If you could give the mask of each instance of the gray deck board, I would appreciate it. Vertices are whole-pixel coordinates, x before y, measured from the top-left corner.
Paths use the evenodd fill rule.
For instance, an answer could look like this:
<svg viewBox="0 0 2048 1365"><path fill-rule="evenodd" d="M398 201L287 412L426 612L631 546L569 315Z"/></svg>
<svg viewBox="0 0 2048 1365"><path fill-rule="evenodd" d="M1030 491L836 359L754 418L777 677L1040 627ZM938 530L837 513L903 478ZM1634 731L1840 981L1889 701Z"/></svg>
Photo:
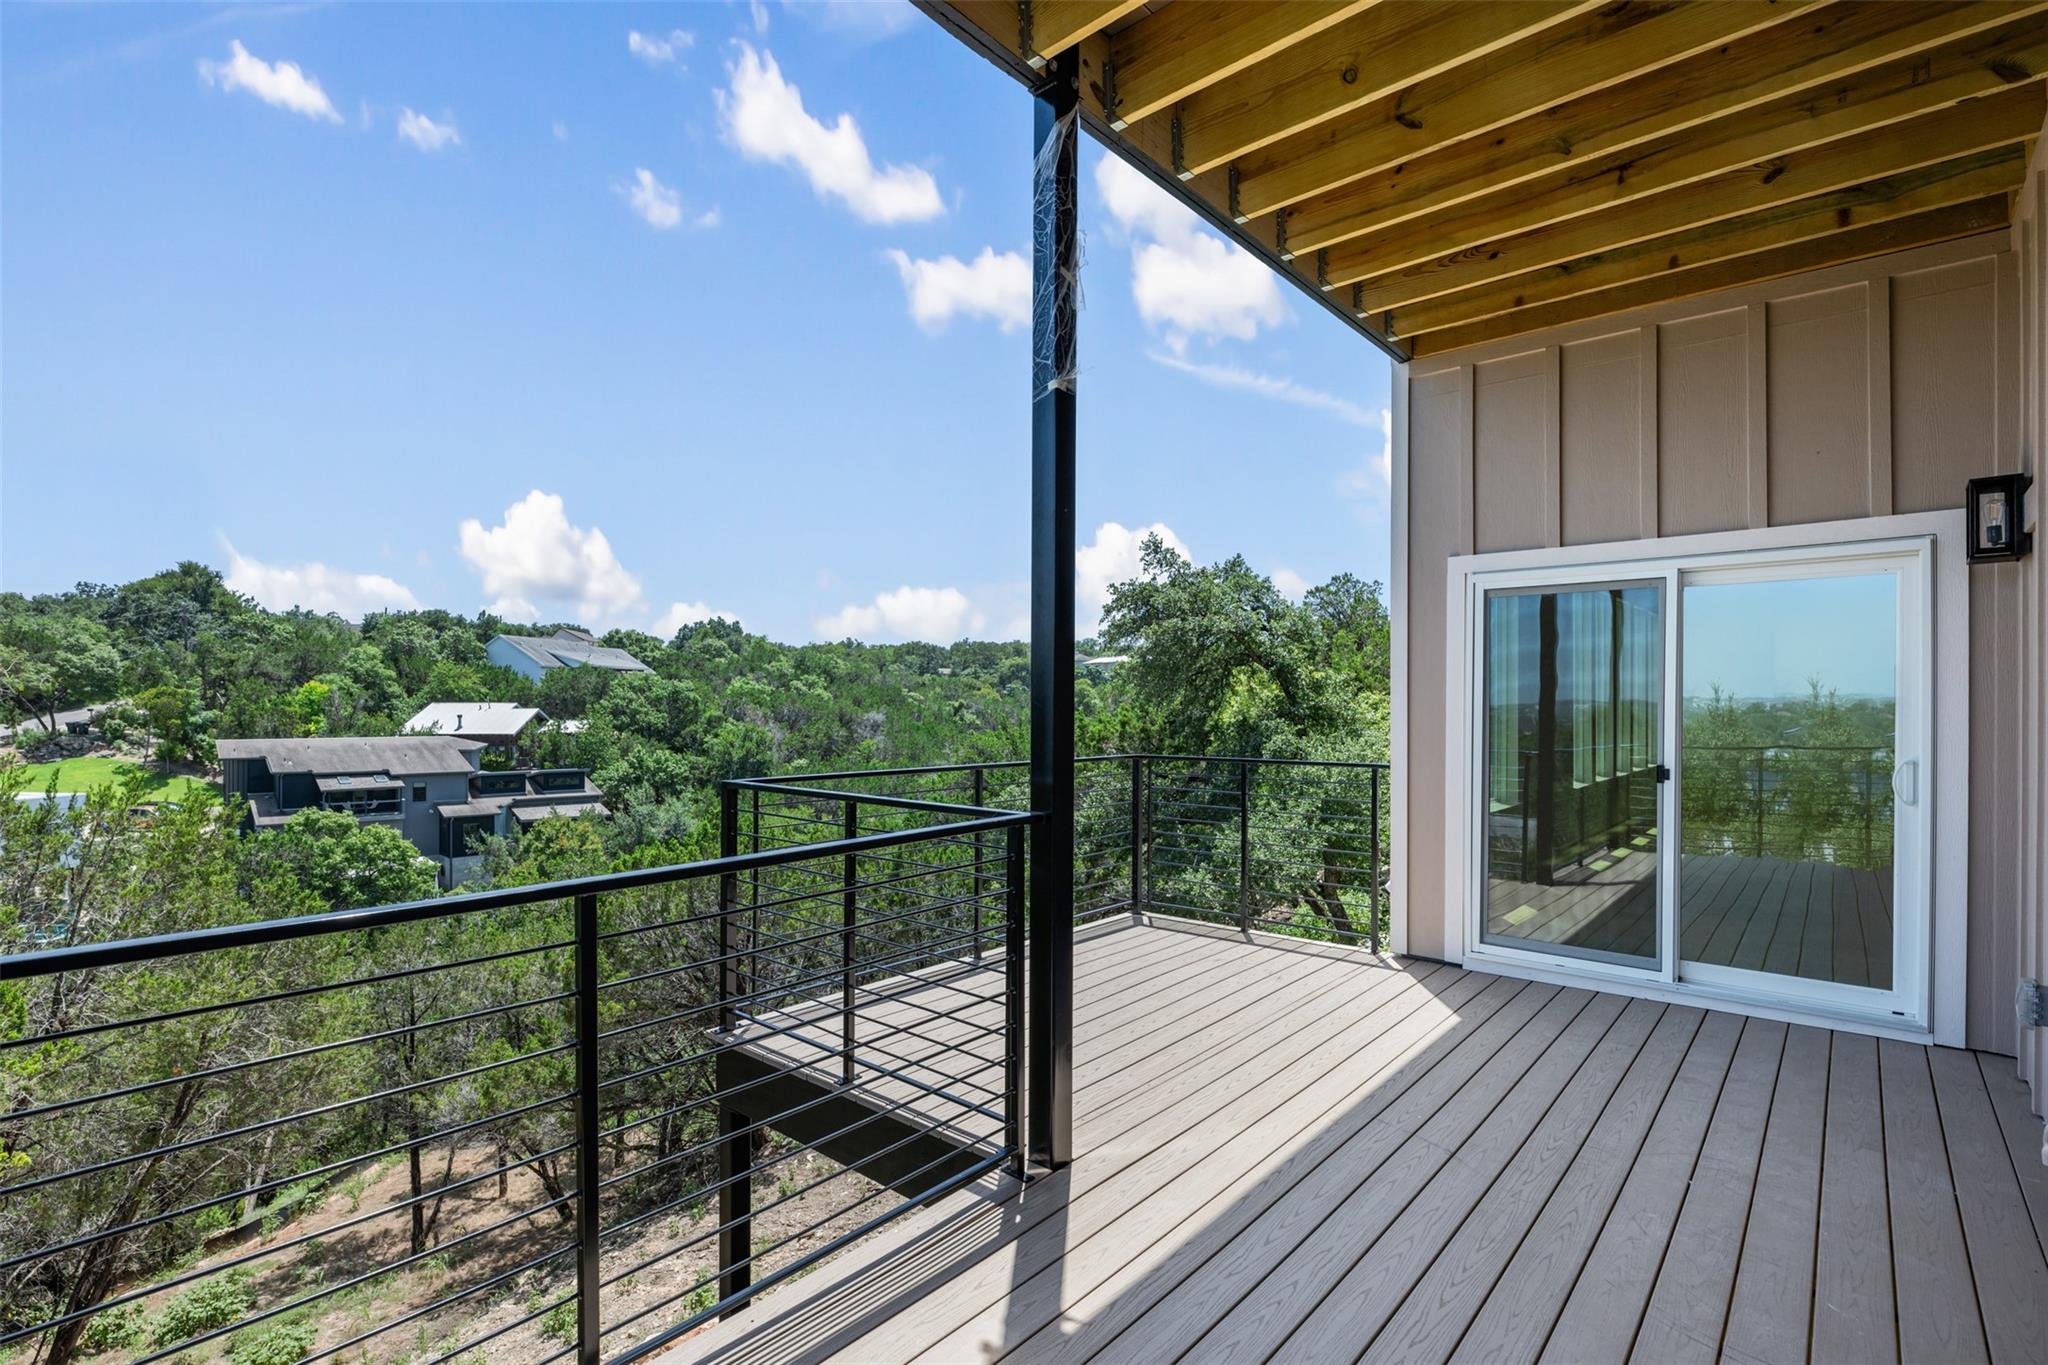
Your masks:
<svg viewBox="0 0 2048 1365"><path fill-rule="evenodd" d="M1076 973L1076 1164L1021 1189L997 1176L914 1213L670 1352L673 1361L1025 1362L1330 1361L2040 1361L2048 1347L2048 1170L2027 1162L2040 1131L2007 1059L1891 1042L1329 949L1159 923L1093 929L1080 940ZM1753 950L1841 962L1884 912L1874 899L1809 881L1807 917ZM972 1032L973 1012L919 1023L933 1063ZM915 991L862 1012L880 1028L931 1012ZM1790 894L1794 869L1781 863L1768 880ZM1723 867L1728 884L1760 869Z"/></svg>

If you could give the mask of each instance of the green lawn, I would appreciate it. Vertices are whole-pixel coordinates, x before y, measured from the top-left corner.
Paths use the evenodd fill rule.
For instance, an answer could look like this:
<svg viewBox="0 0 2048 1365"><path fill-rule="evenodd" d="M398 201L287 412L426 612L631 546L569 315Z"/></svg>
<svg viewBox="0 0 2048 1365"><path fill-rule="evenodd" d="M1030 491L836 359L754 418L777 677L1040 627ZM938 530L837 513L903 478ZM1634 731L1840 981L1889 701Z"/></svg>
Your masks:
<svg viewBox="0 0 2048 1365"><path fill-rule="evenodd" d="M203 779L180 775L162 777L155 766L122 759L97 757L67 760L59 762L23 765L29 780L28 791L46 790L54 773L59 792L82 792L123 781L138 774L148 779L143 798L150 801L191 799L212 789Z"/></svg>

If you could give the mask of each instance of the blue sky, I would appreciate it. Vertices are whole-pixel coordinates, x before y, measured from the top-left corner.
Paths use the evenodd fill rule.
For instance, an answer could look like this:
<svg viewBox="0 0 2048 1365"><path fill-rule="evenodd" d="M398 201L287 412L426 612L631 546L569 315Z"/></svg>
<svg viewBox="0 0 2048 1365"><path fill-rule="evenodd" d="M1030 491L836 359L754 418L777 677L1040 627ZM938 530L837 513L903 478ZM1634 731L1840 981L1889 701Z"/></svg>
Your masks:
<svg viewBox="0 0 2048 1365"><path fill-rule="evenodd" d="M218 565L264 603L360 611L409 602L660 629L712 609L782 639L1020 634L1027 547L1030 102L1019 88L906 6L707 3L682 6L272 6L6 5L0 20L0 587L28 593L136 577L189 557ZM1159 525L1202 561L1239 553L1286 584L1387 574L1386 364L1375 351L1088 143L1082 161L1086 261L1080 384L1081 596L1129 572L1141 529Z"/></svg>

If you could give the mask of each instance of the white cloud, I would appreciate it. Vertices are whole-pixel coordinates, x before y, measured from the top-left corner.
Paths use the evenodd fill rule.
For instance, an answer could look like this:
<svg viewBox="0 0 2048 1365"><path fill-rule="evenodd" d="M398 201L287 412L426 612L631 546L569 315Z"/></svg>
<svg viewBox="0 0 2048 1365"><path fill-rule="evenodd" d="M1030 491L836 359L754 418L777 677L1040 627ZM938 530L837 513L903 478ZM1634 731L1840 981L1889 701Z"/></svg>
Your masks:
<svg viewBox="0 0 2048 1365"><path fill-rule="evenodd" d="M748 158L795 166L803 172L819 195L840 198L863 221L882 224L928 220L944 213L943 203L933 177L923 168L891 164L877 169L852 115L843 113L828 127L805 110L799 89L784 78L772 54L740 40L738 59L729 67L730 85L716 97L727 134Z"/></svg>
<svg viewBox="0 0 2048 1365"><path fill-rule="evenodd" d="M1207 231L1189 210L1116 155L1103 155L1095 166L1095 182L1111 215L1132 241L1134 298L1146 323L1167 329L1169 343L1179 350L1190 336L1253 339L1261 326L1275 326L1291 316L1274 273L1253 255Z"/></svg>
<svg viewBox="0 0 2048 1365"><path fill-rule="evenodd" d="M407 587L384 575L346 572L315 561L292 566L267 564L243 555L223 538L228 564L225 581L229 588L250 597L269 610L284 611L296 606L315 612L338 614L349 620L359 620L370 611L419 609L420 603Z"/></svg>
<svg viewBox="0 0 2048 1365"><path fill-rule="evenodd" d="M1018 253L997 253L987 246L972 262L963 262L950 254L934 260L914 259L896 248L884 253L895 265L904 285L912 318L928 332L942 331L956 314L992 318L1005 333L1030 321L1032 276L1030 263Z"/></svg>
<svg viewBox="0 0 2048 1365"><path fill-rule="evenodd" d="M914 25L918 12L905 0L806 0L801 5L785 0L785 7L815 22L822 28L849 34L859 39L874 39L890 36Z"/></svg>
<svg viewBox="0 0 2048 1365"><path fill-rule="evenodd" d="M673 603L649 628L650 633L663 640L670 639L682 627L716 619L725 619L737 624L741 621L736 613L713 608L702 602L678 602Z"/></svg>
<svg viewBox="0 0 2048 1365"><path fill-rule="evenodd" d="M722 221L722 215L720 210L716 205L698 214L693 221L695 226L706 229L718 227Z"/></svg>
<svg viewBox="0 0 2048 1365"><path fill-rule="evenodd" d="M768 10L761 0L748 0L751 25L756 36L765 36L768 31L770 20Z"/></svg>
<svg viewBox="0 0 2048 1365"><path fill-rule="evenodd" d="M1379 427L1382 438L1378 452L1369 455L1363 466L1345 472L1338 480L1338 491L1350 494L1361 494L1377 498L1389 496L1391 489L1392 437L1390 408L1383 407L1378 410L1375 424Z"/></svg>
<svg viewBox="0 0 2048 1365"><path fill-rule="evenodd" d="M1274 570L1270 576L1275 587L1283 596L1295 601L1300 601L1312 585L1306 578L1294 570L1283 566Z"/></svg>
<svg viewBox="0 0 2048 1365"><path fill-rule="evenodd" d="M637 30L628 31L628 49L631 54L650 65L674 64L683 53L695 45L694 33L677 28L664 35L644 34Z"/></svg>
<svg viewBox="0 0 2048 1365"><path fill-rule="evenodd" d="M317 80L309 76L295 63L281 60L272 64L251 55L238 39L230 42L230 57L225 63L201 59L197 67L203 79L225 91L246 90L267 104L309 117L338 124L344 121Z"/></svg>
<svg viewBox="0 0 2048 1365"><path fill-rule="evenodd" d="M651 226L663 230L676 228L682 220L680 193L660 182L647 168L636 168L633 183L619 186L635 213Z"/></svg>
<svg viewBox="0 0 2048 1365"><path fill-rule="evenodd" d="M1190 559L1194 558L1185 543L1163 522L1130 529L1117 522L1104 522L1097 528L1092 542L1079 548L1076 553L1076 606L1077 628L1083 635L1095 633L1109 598L1110 585L1132 580L1140 576L1142 546L1147 537L1156 533L1169 548Z"/></svg>
<svg viewBox="0 0 2048 1365"><path fill-rule="evenodd" d="M1149 358L1160 364L1193 376L1214 387L1251 393L1326 412L1354 425L1374 428L1381 424L1382 415L1349 400L1299 384L1290 379L1267 375L1230 365L1189 360L1183 357L1148 351Z"/></svg>
<svg viewBox="0 0 2048 1365"><path fill-rule="evenodd" d="M434 153L446 147L462 145L462 137L452 121L444 123L438 122L407 107L402 109L397 125L397 134L424 153Z"/></svg>
<svg viewBox="0 0 2048 1365"><path fill-rule="evenodd" d="M558 143L566 143L569 139L569 130L564 122L557 120L552 123L551 129L554 140Z"/></svg>
<svg viewBox="0 0 2048 1365"><path fill-rule="evenodd" d="M504 511L502 524L488 529L475 517L462 521L459 532L461 554L481 574L483 589L493 599L490 610L504 617L534 619L540 615L536 603L567 608L588 624L613 624L645 610L640 581L619 562L602 530L571 525L561 496L534 490Z"/></svg>
<svg viewBox="0 0 2048 1365"><path fill-rule="evenodd" d="M814 622L816 632L821 639L918 640L944 644L958 640L982 628L986 620L965 593L954 587L915 587L907 585L877 595L870 604L851 604Z"/></svg>

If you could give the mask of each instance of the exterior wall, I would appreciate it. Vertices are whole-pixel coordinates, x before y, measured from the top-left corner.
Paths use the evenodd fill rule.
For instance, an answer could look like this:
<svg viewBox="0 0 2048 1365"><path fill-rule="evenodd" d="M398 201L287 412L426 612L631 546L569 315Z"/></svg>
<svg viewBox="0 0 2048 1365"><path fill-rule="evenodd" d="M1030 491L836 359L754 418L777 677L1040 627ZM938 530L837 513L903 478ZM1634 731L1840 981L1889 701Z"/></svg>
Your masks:
<svg viewBox="0 0 2048 1365"><path fill-rule="evenodd" d="M1968 477L2015 468L2020 428L2020 282L2017 256L1999 233L1606 318L1414 362L1396 370L1397 599L1406 603L1397 685L1404 760L1400 811L1405 951L1429 957L1444 952L1444 777L1433 757L1444 752L1446 565L1453 555L1766 527L1960 507ZM2019 1045L2011 1005L2019 953L2019 656L2013 633L2022 609L2021 565L1971 570L1971 741L1968 1040L1973 1046L2010 1053Z"/></svg>
<svg viewBox="0 0 2048 1365"><path fill-rule="evenodd" d="M2012 815L2018 848L2017 897L2019 908L2016 948L2017 974L2048 982L2048 538L2040 516L2048 478L2043 456L2048 446L2048 161L2037 142L2026 180L2017 197L2013 244L2021 287L2022 382L2018 467L2036 479L2027 502L2035 550L2014 568L2015 622L2019 629L2013 648L2019 663L2015 687L2020 714L2009 752L2019 776L2018 800ZM2048 1114L2048 1028L2021 1030L2017 1048L2020 1074L2031 1084L2036 1113ZM2048 1162L2048 1133L2044 1133L2042 1156Z"/></svg>
<svg viewBox="0 0 2048 1365"><path fill-rule="evenodd" d="M500 638L495 637L486 644L486 655L490 663L510 669L537 683L541 680L544 670L531 656Z"/></svg>
<svg viewBox="0 0 2048 1365"><path fill-rule="evenodd" d="M468 801L469 782L467 775L439 775L427 777L410 777L406 779L403 831L406 838L424 853L435 856L439 853L440 820L435 808L443 804L458 804ZM427 801L419 802L412 801L412 787L420 784L427 786Z"/></svg>

